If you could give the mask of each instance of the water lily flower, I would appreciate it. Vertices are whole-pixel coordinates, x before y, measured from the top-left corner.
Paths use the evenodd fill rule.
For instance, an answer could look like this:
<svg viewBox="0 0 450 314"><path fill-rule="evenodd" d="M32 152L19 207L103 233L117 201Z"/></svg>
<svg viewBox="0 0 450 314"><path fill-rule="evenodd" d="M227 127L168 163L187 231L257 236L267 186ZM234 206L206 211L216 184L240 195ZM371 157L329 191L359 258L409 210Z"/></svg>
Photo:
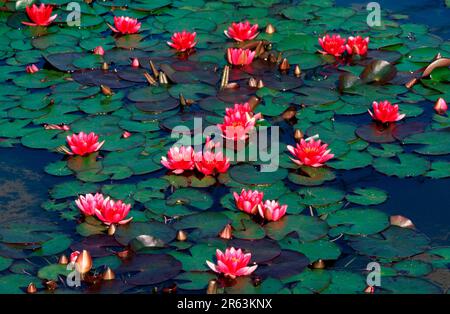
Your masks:
<svg viewBox="0 0 450 314"><path fill-rule="evenodd" d="M89 193L89 194L84 195L80 195L78 199L75 202L77 206L84 215L89 216L95 215L96 211L96 209L100 207L102 204L104 200L104 196L100 193L96 193L95 195Z"/></svg>
<svg viewBox="0 0 450 314"><path fill-rule="evenodd" d="M217 265L216 265L209 261L206 261L208 267L217 273L222 274L226 277L233 279L239 276L244 276L249 275L255 271L258 265L248 266L251 258L251 253L244 254L242 250L232 247L226 249L224 253L218 249L216 251Z"/></svg>
<svg viewBox="0 0 450 314"><path fill-rule="evenodd" d="M355 36L357 37L350 36L347 40L347 44L345 45L347 53L350 55L353 54L361 55L365 55L366 54L368 49L369 37L364 38L364 39L360 36Z"/></svg>
<svg viewBox="0 0 450 314"><path fill-rule="evenodd" d="M239 141L247 139L249 133L255 128L256 121L255 117L253 117L248 113L242 114L239 112L233 113L235 114L225 116L223 124L217 124L217 127L221 130L224 137L228 139L234 139L235 141L239 140Z"/></svg>
<svg viewBox="0 0 450 314"><path fill-rule="evenodd" d="M129 133L131 132L125 131L122 133L122 137L126 139L127 138L128 138L133 134Z"/></svg>
<svg viewBox="0 0 450 314"><path fill-rule="evenodd" d="M47 26L53 22L56 18L57 14L52 15L53 8L51 5L47 5L42 3L38 7L35 3L31 6L26 6L26 12L29 18L32 22L33 23L29 22L22 21L22 24L30 26Z"/></svg>
<svg viewBox="0 0 450 314"><path fill-rule="evenodd" d="M134 218L125 219L129 212L132 205L123 203L121 200L115 201L108 196L103 201L101 204L95 211L97 218L101 220L105 225L118 224L122 225L131 221Z"/></svg>
<svg viewBox="0 0 450 314"><path fill-rule="evenodd" d="M249 49L233 48L228 48L227 51L227 59L230 64L235 65L241 65L239 66L247 65L251 64L254 58L256 52Z"/></svg>
<svg viewBox="0 0 450 314"><path fill-rule="evenodd" d="M195 165L196 169L205 175L210 175L215 172L220 173L225 173L230 166L229 158L225 157L222 152L218 152L212 151L220 147L220 143L216 143L208 137L205 144L205 152L199 152L195 154Z"/></svg>
<svg viewBox="0 0 450 314"><path fill-rule="evenodd" d="M93 53L97 55L103 56L105 52L102 46L96 46L98 47L94 48Z"/></svg>
<svg viewBox="0 0 450 314"><path fill-rule="evenodd" d="M187 147L183 146L174 146L167 152L167 157L163 156L161 158L161 164L176 174L180 174L187 170L193 170L195 166L194 159L194 151L191 146Z"/></svg>
<svg viewBox="0 0 450 314"><path fill-rule="evenodd" d="M131 66L135 68L138 68L140 65L139 60L137 58L133 58L131 61Z"/></svg>
<svg viewBox="0 0 450 314"><path fill-rule="evenodd" d="M30 74L31 74L35 73L39 71L39 69L35 64L31 64L31 65L26 66L26 72Z"/></svg>
<svg viewBox="0 0 450 314"><path fill-rule="evenodd" d="M259 35L258 28L258 24L251 25L247 20L246 22L234 23L226 30L224 32L227 37L231 39L233 39L239 42L250 40L252 40L257 37L258 33Z"/></svg>
<svg viewBox="0 0 450 314"><path fill-rule="evenodd" d="M184 30L181 32L177 32L173 34L171 38L171 43L169 40L167 43L169 46L175 49L180 52L183 52L191 49L194 48L197 43L197 41L195 41L196 37L196 32L191 33Z"/></svg>
<svg viewBox="0 0 450 314"><path fill-rule="evenodd" d="M324 54L329 54L338 57L342 55L345 52L346 48L345 44L346 40L339 35L334 34L330 38L330 34L318 39L319 43L321 46L323 50L318 52Z"/></svg>
<svg viewBox="0 0 450 314"><path fill-rule="evenodd" d="M244 115L248 113L251 117L253 117L257 120L262 119L262 117L261 113L255 114L253 114L253 112L248 102L241 104L238 103L233 105L235 106L231 107L227 107L225 110L225 114L228 116L231 116L239 112L242 115Z"/></svg>
<svg viewBox="0 0 450 314"><path fill-rule="evenodd" d="M105 141L100 142L98 141L99 137L93 132L86 134L83 132L78 133L80 134L75 134L67 136L67 142L71 150L68 154L73 155L78 155L83 156L99 150L103 145Z"/></svg>
<svg viewBox="0 0 450 314"><path fill-rule="evenodd" d="M108 24L108 25L113 32L123 34L134 34L138 32L142 24L137 21L139 20L130 17L126 17L122 16L119 17L115 16L114 19L114 27Z"/></svg>
<svg viewBox="0 0 450 314"><path fill-rule="evenodd" d="M264 196L264 192L259 192L256 190L248 190L242 189L240 194L236 193L238 192L233 192L233 194L235 201L236 207L240 210L245 212L249 214L256 214L258 211L258 207L262 202Z"/></svg>
<svg viewBox="0 0 450 314"><path fill-rule="evenodd" d="M258 210L261 217L268 221L277 221L283 217L286 213L287 207L287 205L284 205L280 206L279 203L274 200L267 200L263 203L258 205Z"/></svg>
<svg viewBox="0 0 450 314"><path fill-rule="evenodd" d="M382 123L386 123L399 121L405 117L405 114L399 114L399 109L398 105L393 105L388 101L382 101L378 102L374 101L372 105L373 107L373 114L369 109L368 111L371 116L373 119Z"/></svg>
<svg viewBox="0 0 450 314"><path fill-rule="evenodd" d="M70 259L70 263L75 263L78 257L81 253L80 251L75 251L71 253L70 256L69 261Z"/></svg>
<svg viewBox="0 0 450 314"><path fill-rule="evenodd" d="M247 138L249 132L253 130L256 124L256 121L262 118L261 113L255 114L252 112L249 104L245 103L243 104L236 104L232 107L226 108L225 113L224 122L221 124L217 124L217 126L222 132L222 134L225 138L237 140L243 140Z"/></svg>
<svg viewBox="0 0 450 314"><path fill-rule="evenodd" d="M321 140L315 141L314 137L307 140L301 138L300 143L297 143L295 148L290 145L286 146L289 151L296 159L290 158L295 164L302 166L302 165L314 167L319 167L323 166L325 162L334 157L334 155L330 153L331 149L327 149L329 144L322 144Z"/></svg>
<svg viewBox="0 0 450 314"><path fill-rule="evenodd" d="M446 102L443 98L439 98L436 102L435 107L434 105L434 110L439 114L443 114L448 110L448 106Z"/></svg>

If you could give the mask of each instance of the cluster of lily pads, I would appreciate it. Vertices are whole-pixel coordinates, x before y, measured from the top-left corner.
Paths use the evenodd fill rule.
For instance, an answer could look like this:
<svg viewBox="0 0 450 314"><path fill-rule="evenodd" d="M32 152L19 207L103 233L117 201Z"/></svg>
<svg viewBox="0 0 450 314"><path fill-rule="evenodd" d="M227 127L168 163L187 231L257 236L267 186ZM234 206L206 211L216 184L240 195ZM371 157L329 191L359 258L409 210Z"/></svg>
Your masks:
<svg viewBox="0 0 450 314"><path fill-rule="evenodd" d="M343 171L369 167L386 176L449 178L450 124L444 99L449 99L449 68L450 44L429 33L425 26L406 23L400 15L384 17L382 26L370 29L366 22L366 11L334 6L331 1L304 1L292 6L279 1L132 1L112 0L83 3L80 28L66 26L65 0L41 2L54 5L42 21L33 17L32 9L17 8L10 2L0 31L5 41L0 49L1 66L0 147L12 147L16 145L62 153L45 167L45 172L62 180L49 191L49 200L41 204L46 213L69 227L45 220L13 221L0 222L0 292L23 292L32 281L40 292L70 274L61 255L84 250L93 258L82 289L105 292L204 291L212 280L219 280L218 291L229 293L362 293L367 289L364 269L371 260L382 264L382 287L375 287L375 293L439 293L446 289L436 283L432 274L447 268L450 258L449 247L431 248L430 239L401 216L391 217L378 208L388 199L388 193L375 187L360 187L348 192L335 183L337 178L345 180ZM241 123L247 133L263 124L280 126L285 135L281 140L280 167L276 172L262 172L263 160L236 162L229 150L220 158L214 153L200 164L176 165L174 141L169 132L182 124L195 133L194 118L201 116L204 126ZM338 51L344 46L345 58L336 57L334 45L321 37L334 31L349 38L345 44L370 38L369 50L348 48L339 40ZM237 117L233 105L251 103L249 114ZM85 264L87 253L73 256L72 261ZM228 162L227 167L216 168L218 158ZM258 143L248 142L246 152ZM219 264L209 263L215 255ZM213 272L227 274L227 280ZM72 291L60 284L58 289Z"/></svg>

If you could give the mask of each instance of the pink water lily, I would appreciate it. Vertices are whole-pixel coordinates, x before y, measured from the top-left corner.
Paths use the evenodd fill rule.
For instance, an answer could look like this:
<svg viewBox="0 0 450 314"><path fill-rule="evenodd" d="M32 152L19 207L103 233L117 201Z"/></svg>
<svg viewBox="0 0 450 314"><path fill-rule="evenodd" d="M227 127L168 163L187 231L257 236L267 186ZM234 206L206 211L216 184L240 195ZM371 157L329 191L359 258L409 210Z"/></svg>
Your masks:
<svg viewBox="0 0 450 314"><path fill-rule="evenodd" d="M220 143L216 143L208 137L205 144L205 152L199 152L195 154L195 165L196 169L205 175L210 175L216 173L224 173L229 169L230 165L229 159L224 156L222 152L215 152L215 148L220 149Z"/></svg>
<svg viewBox="0 0 450 314"><path fill-rule="evenodd" d="M355 36L357 37L349 36L347 40L347 44L345 45L347 53L350 55L353 54L360 55L364 55L367 53L368 49L369 37L363 38L360 36Z"/></svg>
<svg viewBox="0 0 450 314"><path fill-rule="evenodd" d="M99 137L93 132L87 134L81 131L80 133L67 136L67 142L71 150L68 154L73 155L78 155L83 156L99 150L103 145L105 141L99 142Z"/></svg>
<svg viewBox="0 0 450 314"><path fill-rule="evenodd" d="M70 263L75 263L78 257L81 253L80 251L75 251L71 253L70 256Z"/></svg>
<svg viewBox="0 0 450 314"><path fill-rule="evenodd" d="M183 146L173 146L168 152L166 158L165 156L161 157L161 164L176 174L180 174L187 170L193 170L195 166L194 159L194 151L191 146L187 147Z"/></svg>
<svg viewBox="0 0 450 314"><path fill-rule="evenodd" d="M51 5L47 5L43 3L42 3L38 7L35 3L31 6L26 6L26 12L29 18L32 22L26 22L22 21L22 24L30 26L47 26L51 24L56 18L57 14L52 15L53 8Z"/></svg>
<svg viewBox="0 0 450 314"><path fill-rule="evenodd" d="M258 211L258 207L262 202L264 196L264 192L259 192L256 190L248 190L242 189L239 195L237 192L233 192L233 196L235 201L236 207L240 210L245 212L249 214L256 214Z"/></svg>
<svg viewBox="0 0 450 314"><path fill-rule="evenodd" d="M288 205L284 205L280 206L280 204L274 200L267 200L263 203L258 205L258 211L261 217L268 221L277 221L283 217L286 214L287 206Z"/></svg>
<svg viewBox="0 0 450 314"><path fill-rule="evenodd" d="M378 102L374 101L372 105L373 107L373 114L369 109L368 111L371 116L373 119L382 123L386 123L399 121L405 117L405 114L399 114L399 106L397 105L393 105L388 101L382 101Z"/></svg>
<svg viewBox="0 0 450 314"><path fill-rule="evenodd" d="M167 42L168 45L173 48L180 52L183 52L191 49L194 48L197 43L196 38L196 32L191 33L184 30L181 32L177 32L172 35L171 39L172 40Z"/></svg>
<svg viewBox="0 0 450 314"><path fill-rule="evenodd" d="M314 167L320 167L324 165L328 160L335 156L329 152L332 150L328 149L328 144L322 144L321 140L315 141L313 138L307 141L305 139L301 139L300 143L296 143L296 147L289 145L287 147L288 151L296 158L290 158L295 164L302 166L302 165Z"/></svg>
<svg viewBox="0 0 450 314"><path fill-rule="evenodd" d="M251 64L254 58L256 52L249 49L233 48L228 48L227 51L227 59L230 64L242 66Z"/></svg>
<svg viewBox="0 0 450 314"><path fill-rule="evenodd" d="M233 279L239 276L245 276L249 275L255 271L257 267L256 264L252 266L248 267L251 257L251 253L244 254L242 250L232 247L226 249L224 253L218 249L216 251L217 265L216 265L209 261L205 261L210 269L217 273L222 274L226 277Z"/></svg>
<svg viewBox="0 0 450 314"><path fill-rule="evenodd" d="M436 102L434 108L435 111L439 114L443 114L448 110L448 106L446 102L443 98L439 98Z"/></svg>
<svg viewBox="0 0 450 314"><path fill-rule="evenodd" d="M131 66L134 68L138 68L140 65L139 60L137 58L133 58L131 61Z"/></svg>
<svg viewBox="0 0 450 314"><path fill-rule="evenodd" d="M91 216L96 214L96 209L101 207L104 200L104 196L100 193L96 193L95 195L88 193L90 194L83 195L85 196L81 195L79 197L75 202L77 206L82 213L87 216Z"/></svg>
<svg viewBox="0 0 450 314"><path fill-rule="evenodd" d="M131 205L123 203L121 200L115 201L109 198L111 197L106 197L98 208L96 208L95 213L98 219L100 219L103 223L107 225L114 224L119 224L123 225L131 221L134 218L125 219L130 211Z"/></svg>
<svg viewBox="0 0 450 314"><path fill-rule="evenodd" d="M139 20L130 17L120 16L121 17L115 16L114 19L114 27L108 24L108 25L113 32L123 34L134 34L138 32L142 24L137 21Z"/></svg>
<svg viewBox="0 0 450 314"><path fill-rule="evenodd" d="M130 132L126 131L125 130L122 134L122 137L126 139L127 138L131 137L132 134Z"/></svg>
<svg viewBox="0 0 450 314"><path fill-rule="evenodd" d="M97 55L103 56L105 52L102 46L96 46L98 47L94 48L93 53Z"/></svg>
<svg viewBox="0 0 450 314"><path fill-rule="evenodd" d="M335 34L331 36L327 34L327 35L323 37L318 39L319 43L321 46L323 50L319 51L319 53L332 55L336 57L340 57L345 51L346 49L345 42L346 42L345 38L341 38L341 36Z"/></svg>
<svg viewBox="0 0 450 314"><path fill-rule="evenodd" d="M35 64L31 64L31 65L26 66L26 72L30 74L33 74L39 71L39 69Z"/></svg>
<svg viewBox="0 0 450 314"><path fill-rule="evenodd" d="M222 135L227 139L242 140L246 139L248 135L255 127L257 120L262 118L261 113L255 114L253 113L248 103L242 104L235 104L234 107L226 108L224 120L222 124L217 124L217 127L222 131Z"/></svg>
<svg viewBox="0 0 450 314"><path fill-rule="evenodd" d="M252 40L257 37L258 33L258 24L251 25L247 20L246 22L232 23L232 25L226 30L224 32L227 37L235 40L239 42L250 40Z"/></svg>

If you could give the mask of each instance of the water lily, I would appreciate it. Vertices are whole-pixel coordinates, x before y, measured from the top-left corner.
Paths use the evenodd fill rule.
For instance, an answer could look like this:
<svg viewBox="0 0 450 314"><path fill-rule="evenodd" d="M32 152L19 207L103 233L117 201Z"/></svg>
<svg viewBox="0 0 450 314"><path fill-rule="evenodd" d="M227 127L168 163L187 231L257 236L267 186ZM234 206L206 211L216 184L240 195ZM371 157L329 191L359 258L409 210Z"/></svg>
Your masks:
<svg viewBox="0 0 450 314"><path fill-rule="evenodd" d="M258 265L248 266L251 258L251 253L245 253L240 249L236 249L233 247L226 249L224 253L218 249L216 251L217 265L216 265L209 261L206 261L208 267L217 273L222 274L226 277L233 279L239 276L244 276L249 275L255 271Z"/></svg>
<svg viewBox="0 0 450 314"><path fill-rule="evenodd" d="M177 32L173 34L171 38L171 43L169 40L167 43L169 46L175 49L180 52L183 52L188 50L194 48L197 43L195 40L196 38L196 32L191 33L184 30L181 32Z"/></svg>
<svg viewBox="0 0 450 314"><path fill-rule="evenodd" d="M340 56L345 52L346 48L345 44L346 40L339 35L333 34L332 36L328 35L318 39L319 43L321 46L323 50L318 52L323 54L327 54L332 55L336 57Z"/></svg>
<svg viewBox="0 0 450 314"><path fill-rule="evenodd" d="M227 59L230 64L235 65L241 65L239 66L247 65L251 64L254 58L256 52L249 49L233 48L228 48L227 51Z"/></svg>
<svg viewBox="0 0 450 314"><path fill-rule="evenodd" d="M47 5L42 3L38 7L35 3L31 6L26 6L26 12L29 18L32 22L33 23L29 22L22 21L22 24L30 26L47 26L51 24L56 18L57 14L52 15L53 8L51 5Z"/></svg>
<svg viewBox="0 0 450 314"><path fill-rule="evenodd" d="M102 46L96 46L98 47L94 48L93 53L97 55L103 56L105 52Z"/></svg>
<svg viewBox="0 0 450 314"><path fill-rule="evenodd" d="M31 65L26 66L26 72L30 74L31 74L35 73L39 71L39 69L35 64L31 64Z"/></svg>
<svg viewBox="0 0 450 314"><path fill-rule="evenodd" d="M259 192L256 190L248 190L242 189L240 194L236 193L238 192L233 192L233 196L235 201L236 207L240 210L245 212L249 214L256 214L258 211L258 207L262 202L264 196L264 192Z"/></svg>
<svg viewBox="0 0 450 314"><path fill-rule="evenodd" d="M405 114L399 114L399 109L398 105L393 105L388 101L382 101L378 102L374 101L372 107L373 105L373 114L369 109L368 111L369 113L373 119L382 123L386 123L399 121L405 117Z"/></svg>
<svg viewBox="0 0 450 314"><path fill-rule="evenodd" d="M353 54L360 55L364 55L366 54L368 49L369 37L364 38L364 39L360 36L355 36L357 37L350 36L347 40L347 44L345 45L347 53L350 55Z"/></svg>
<svg viewBox="0 0 450 314"><path fill-rule="evenodd" d="M224 32L227 37L235 40L239 42L255 39L259 33L258 30L258 24L251 25L247 20L246 22L232 23L232 25L226 30Z"/></svg>
<svg viewBox="0 0 450 314"><path fill-rule="evenodd" d="M302 166L302 165L314 167L320 167L324 165L326 161L327 161L335 156L330 153L331 149L327 149L329 144L322 144L321 140L315 141L313 137L307 140L301 138L300 143L296 143L296 147L289 145L287 147L288 151L296 158L290 158L295 164Z"/></svg>
<svg viewBox="0 0 450 314"><path fill-rule="evenodd" d="M191 146L187 147L183 146L174 146L167 152L167 157L163 156L161 158L161 164L176 174L180 174L187 170L193 170L195 166L194 161L194 151Z"/></svg>
<svg viewBox="0 0 450 314"><path fill-rule="evenodd" d="M258 211L261 217L268 221L277 221L283 217L286 214L287 206L288 205L284 205L280 206L280 204L274 200L267 200L263 203L258 205Z"/></svg>
<svg viewBox="0 0 450 314"><path fill-rule="evenodd" d="M252 112L249 103L245 103L243 104L235 104L234 107L226 108L224 120L222 124L217 124L217 126L222 132L222 134L225 138L237 140L243 140L247 138L249 132L250 132L254 129L257 120L262 118L261 113L255 114Z"/></svg>
<svg viewBox="0 0 450 314"><path fill-rule="evenodd" d="M114 19L114 27L108 24L108 25L113 32L123 34L134 34L138 32L142 24L137 21L139 20L130 17L126 17L122 16L119 17L115 16Z"/></svg>
<svg viewBox="0 0 450 314"><path fill-rule="evenodd" d="M103 201L100 206L97 207L95 211L97 218L107 225L114 224L126 224L134 218L125 219L130 211L131 205L124 203L120 200L116 201L112 200L108 195Z"/></svg>
<svg viewBox="0 0 450 314"><path fill-rule="evenodd" d="M132 134L130 132L126 131L125 130L122 134L122 137L126 139L127 138L131 137Z"/></svg>
<svg viewBox="0 0 450 314"><path fill-rule="evenodd" d="M434 108L435 111L439 114L443 114L448 110L448 106L446 102L443 98L439 98L436 102Z"/></svg>
<svg viewBox="0 0 450 314"><path fill-rule="evenodd" d="M140 65L139 60L137 58L133 58L131 61L131 66L135 68L138 68Z"/></svg>
<svg viewBox="0 0 450 314"><path fill-rule="evenodd" d="M205 175L210 175L216 172L219 173L224 173L229 169L230 165L229 159L224 156L222 152L216 152L212 150L220 147L220 143L216 143L208 137L206 141L205 148L205 152L199 152L195 154L195 165L196 169Z"/></svg>
<svg viewBox="0 0 450 314"><path fill-rule="evenodd" d="M70 259L70 263L75 263L78 257L81 253L80 251L75 251L71 253L70 256L69 261Z"/></svg>
<svg viewBox="0 0 450 314"><path fill-rule="evenodd" d="M105 141L99 142L99 137L93 132L87 134L81 131L80 133L67 136L67 142L71 150L71 153L69 150L68 154L73 155L78 155L83 156L97 151L101 148Z"/></svg>
<svg viewBox="0 0 450 314"><path fill-rule="evenodd" d="M95 195L89 193L89 194L84 195L80 195L78 199L75 202L77 206L84 215L89 216L95 215L96 211L96 209L100 207L102 204L104 200L104 196L100 193L96 193Z"/></svg>

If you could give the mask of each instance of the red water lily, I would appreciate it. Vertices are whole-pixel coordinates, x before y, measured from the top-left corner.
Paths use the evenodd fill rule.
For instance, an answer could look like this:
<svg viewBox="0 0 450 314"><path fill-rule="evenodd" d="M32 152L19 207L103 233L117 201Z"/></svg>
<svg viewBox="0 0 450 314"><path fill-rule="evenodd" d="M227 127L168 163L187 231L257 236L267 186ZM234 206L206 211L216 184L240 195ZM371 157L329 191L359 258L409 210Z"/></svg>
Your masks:
<svg viewBox="0 0 450 314"><path fill-rule="evenodd" d="M194 151L191 146L187 147L183 146L174 146L167 152L167 157L163 156L161 158L161 164L176 174L180 174L187 170L193 170L195 166L194 161Z"/></svg>
<svg viewBox="0 0 450 314"><path fill-rule="evenodd" d="M214 150L220 148L220 143L216 143L208 137L206 141L205 148L205 152L199 152L195 154L195 165L196 169L205 175L210 175L216 172L219 173L224 173L229 169L230 165L229 159L224 156L222 152L215 152Z"/></svg>
<svg viewBox="0 0 450 314"><path fill-rule="evenodd" d="M134 68L138 68L140 65L138 58L132 58L131 62L131 66Z"/></svg>
<svg viewBox="0 0 450 314"><path fill-rule="evenodd" d="M258 211L258 207L262 202L264 196L264 192L259 192L256 190L248 190L242 189L240 194L236 193L238 192L233 192L233 196L235 201L236 207L240 210L245 212L249 214L256 214Z"/></svg>
<svg viewBox="0 0 450 314"><path fill-rule="evenodd" d="M368 49L369 37L364 38L364 39L360 36L355 36L357 37L350 36L347 40L347 44L345 45L347 53L350 55L353 54L360 55L364 55L367 53Z"/></svg>
<svg viewBox="0 0 450 314"><path fill-rule="evenodd" d="M261 217L268 221L277 221L283 217L286 213L287 207L287 205L282 205L282 206L277 202L273 200L267 200L263 203L258 205L258 210Z"/></svg>
<svg viewBox="0 0 450 314"><path fill-rule="evenodd" d="M108 24L108 25L112 31L116 33L127 34L134 34L138 32L142 24L137 21L139 20L130 17L126 17L122 16L119 17L115 16L114 19L114 27Z"/></svg>
<svg viewBox="0 0 450 314"><path fill-rule="evenodd" d="M436 102L434 108L435 111L439 114L443 114L448 110L448 106L446 102L443 98L439 98Z"/></svg>
<svg viewBox="0 0 450 314"><path fill-rule="evenodd" d="M221 130L224 137L228 139L241 140L246 139L248 135L255 127L257 120L262 118L261 113L255 114L252 112L249 103L245 103L243 104L236 104L232 107L226 108L224 120L222 124L217 124L217 127Z"/></svg>
<svg viewBox="0 0 450 314"><path fill-rule="evenodd" d="M75 263L78 257L81 253L80 251L73 251L70 255L70 263Z"/></svg>
<svg viewBox="0 0 450 314"><path fill-rule="evenodd" d="M239 42L255 39L259 33L258 30L258 24L251 25L247 20L246 22L232 23L232 25L226 30L224 32L227 37L235 40Z"/></svg>
<svg viewBox="0 0 450 314"><path fill-rule="evenodd" d="M26 66L26 72L30 74L31 74L35 73L39 71L39 69L35 64L31 64L31 65Z"/></svg>
<svg viewBox="0 0 450 314"><path fill-rule="evenodd" d="M251 64L254 58L256 52L249 49L233 48L228 48L227 51L227 59L230 64L242 66Z"/></svg>
<svg viewBox="0 0 450 314"><path fill-rule="evenodd" d="M215 272L221 274L232 279L234 279L239 276L244 276L249 275L254 272L258 265L248 266L251 258L251 253L244 254L242 250L232 247L228 248L223 252L218 249L216 251L217 265L216 265L209 261L206 261L207 265Z"/></svg>
<svg viewBox="0 0 450 314"><path fill-rule="evenodd" d="M339 57L345 52L346 48L345 44L346 40L339 35L334 34L330 37L331 36L327 34L327 35L323 37L318 39L319 43L321 46L323 50L318 52L324 54L328 54L332 55L336 57Z"/></svg>
<svg viewBox="0 0 450 314"><path fill-rule="evenodd" d="M286 146L289 151L296 159L290 158L295 164L302 166L302 165L314 167L320 167L324 165L326 161L327 161L335 156L329 152L332 150L328 149L328 144L322 144L321 140L316 141L312 138L307 141L305 139L301 139L300 143L297 143L295 148L290 145Z"/></svg>
<svg viewBox="0 0 450 314"><path fill-rule="evenodd" d="M388 101L382 101L378 102L374 101L372 107L373 105L373 114L369 109L368 111L371 116L373 119L382 123L386 123L399 121L405 117L405 114L399 114L399 109L398 105L393 105Z"/></svg>
<svg viewBox="0 0 450 314"><path fill-rule="evenodd" d="M57 14L52 15L53 7L50 5L48 5L41 3L40 7L35 4L31 6L26 6L26 12L29 18L32 22L26 22L22 21L22 24L30 26L47 26L53 22L56 18Z"/></svg>
<svg viewBox="0 0 450 314"><path fill-rule="evenodd" d="M175 49L180 52L184 52L193 48L194 48L197 43L195 40L196 38L196 32L191 33L184 30L181 32L177 32L173 34L171 38L171 43L169 40L167 43L169 46Z"/></svg>
<svg viewBox="0 0 450 314"><path fill-rule="evenodd" d="M121 200L115 201L109 198L111 197L106 197L101 204L97 207L95 211L97 218L101 220L104 224L108 225L113 224L126 224L134 218L125 219L129 212L132 205L123 203Z"/></svg>
<svg viewBox="0 0 450 314"><path fill-rule="evenodd" d="M71 155L78 155L83 156L97 151L101 148L105 141L99 142L99 137L93 132L86 134L83 132L78 133L80 134L75 134L67 136L67 142L72 152L68 151L67 153Z"/></svg>
<svg viewBox="0 0 450 314"><path fill-rule="evenodd" d="M105 52L102 46L96 46L98 47L94 48L93 52L94 54L103 56Z"/></svg>
<svg viewBox="0 0 450 314"><path fill-rule="evenodd" d="M80 195L78 199L75 202L77 206L82 213L87 216L91 216L96 214L96 209L100 207L102 204L104 200L104 196L100 193L96 193L95 195L89 193L89 194L84 195Z"/></svg>

